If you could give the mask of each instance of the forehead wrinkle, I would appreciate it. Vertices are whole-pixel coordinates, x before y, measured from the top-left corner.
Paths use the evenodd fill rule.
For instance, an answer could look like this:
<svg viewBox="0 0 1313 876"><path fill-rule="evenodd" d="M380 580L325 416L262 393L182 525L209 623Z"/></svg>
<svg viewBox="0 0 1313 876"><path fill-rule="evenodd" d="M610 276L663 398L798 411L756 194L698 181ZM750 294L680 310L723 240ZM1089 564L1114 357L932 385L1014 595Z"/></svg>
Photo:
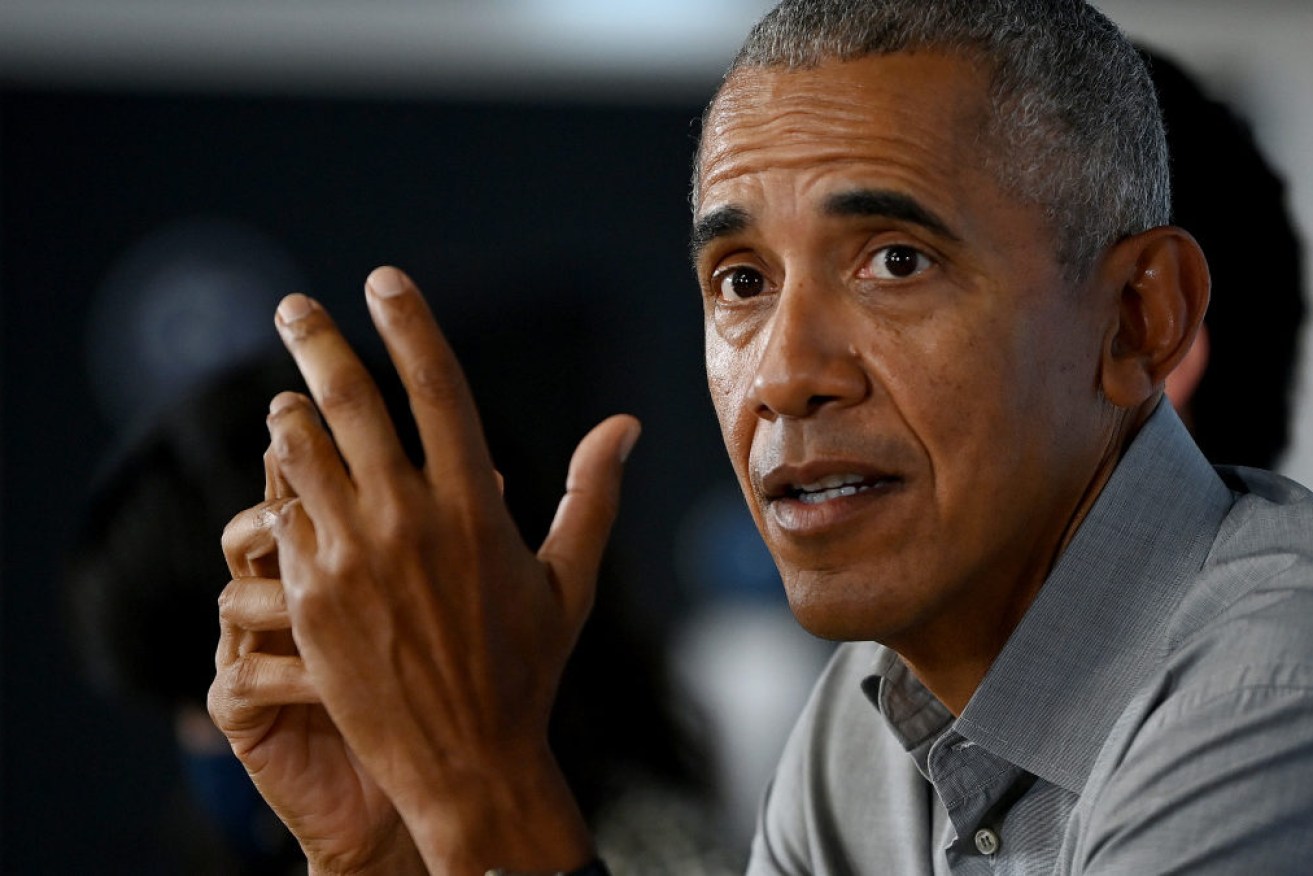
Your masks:
<svg viewBox="0 0 1313 876"><path fill-rule="evenodd" d="M870 134L859 130L869 117L870 107L854 101L827 100L811 101L790 91L792 99L784 101L785 105L769 100L722 114L703 139L703 152L700 163L702 174L701 186L703 190L724 178L738 175L731 168L749 162L753 155L763 150L797 149L799 161L824 160L831 154L846 154L870 144ZM824 137L817 136L818 119L826 126Z"/></svg>
<svg viewBox="0 0 1313 876"><path fill-rule="evenodd" d="M699 201L704 201L711 189L720 184L757 173L813 167L824 173L845 166L868 167L877 172L912 181L951 180L963 160L961 139L898 111L886 112L887 119L877 131L871 128L871 106L836 100L843 112L823 113L820 106L782 110L757 106L754 110L717 126L704 141L698 189Z"/></svg>
<svg viewBox="0 0 1313 876"><path fill-rule="evenodd" d="M733 72L711 101L700 146L694 190L696 203L702 201L708 188L728 178L752 172L751 157L760 150L770 152L769 165L788 166L805 163L808 157L821 161L881 151L882 143L894 148L923 145L924 171L952 178L952 168L963 163L979 163L982 128L988 129L989 103L987 79L976 60L950 52L928 52L918 57L913 53L897 53L848 61L829 60L814 68L792 69L746 67ZM896 69L912 62L920 63L915 83L893 103L881 89L886 73L870 79L868 71L873 64ZM966 84L958 74L964 64L969 68ZM936 63L927 69L921 59L928 56ZM923 110L927 104L938 109L928 116Z"/></svg>

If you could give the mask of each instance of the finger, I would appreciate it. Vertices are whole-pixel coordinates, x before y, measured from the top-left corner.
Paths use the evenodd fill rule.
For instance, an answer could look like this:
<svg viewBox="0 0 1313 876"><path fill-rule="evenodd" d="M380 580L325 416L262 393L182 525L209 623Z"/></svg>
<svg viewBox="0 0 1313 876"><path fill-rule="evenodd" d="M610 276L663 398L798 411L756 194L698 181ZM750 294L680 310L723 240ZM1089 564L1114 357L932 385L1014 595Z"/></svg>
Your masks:
<svg viewBox="0 0 1313 876"><path fill-rule="evenodd" d="M215 663L216 673L223 671L241 656L243 640L247 633L234 625L220 622L220 635L215 654Z"/></svg>
<svg viewBox="0 0 1313 876"><path fill-rule="evenodd" d="M272 451L277 465L297 499L291 500L305 505L317 528L327 537L354 532L355 489L341 462L332 438L326 433L310 401L298 393L284 392L273 398L267 419Z"/></svg>
<svg viewBox="0 0 1313 876"><path fill-rule="evenodd" d="M300 657L254 653L241 658L218 672L209 690L207 702L212 719L224 733L243 730L252 710L285 705L319 703L319 696Z"/></svg>
<svg viewBox="0 0 1313 876"><path fill-rule="evenodd" d="M279 508L287 500L276 500L257 505L239 512L226 526L221 537L221 545L232 578L258 577L278 577L276 544L271 531Z"/></svg>
<svg viewBox="0 0 1313 876"><path fill-rule="evenodd" d="M277 462L277 457L271 445L265 452L263 456L265 475L265 497L266 501L294 496L295 492L284 476Z"/></svg>
<svg viewBox="0 0 1313 876"><path fill-rule="evenodd" d="M417 288L401 270L387 266L375 269L366 280L367 299L371 315L407 391L425 455L425 472L431 484L440 491L470 484L490 492L496 490L490 457L485 444L475 405L458 362Z"/></svg>
<svg viewBox="0 0 1313 876"><path fill-rule="evenodd" d="M233 579L220 595L219 606L221 623L246 631L272 631L290 628L282 582L276 579L250 578Z"/></svg>
<svg viewBox="0 0 1313 876"><path fill-rule="evenodd" d="M324 310L312 299L298 293L286 297L279 305L275 322L285 344L293 356L356 482L369 482L391 471L410 470L409 463L399 442L384 403L372 378Z"/></svg>
<svg viewBox="0 0 1313 876"><path fill-rule="evenodd" d="M278 542L280 554L284 556L284 575L282 581L283 599L292 627L297 623L298 608L308 595L316 595L314 589L317 577L314 573L320 546L315 524L299 500L292 500L283 507L274 526L274 535ZM325 581L335 580L335 576L324 576Z"/></svg>
<svg viewBox="0 0 1313 876"><path fill-rule="evenodd" d="M216 670L222 670L246 654L257 652L276 655L293 655L298 653L291 631L281 582L277 580L244 577L231 580L221 593L219 599L220 634L215 656Z"/></svg>
<svg viewBox="0 0 1313 876"><path fill-rule="evenodd" d="M539 560L550 566L559 585L566 614L576 625L581 624L591 609L596 577L608 536L617 512L624 464L641 430L638 420L626 415L618 415L607 419L592 430L579 444L571 460L566 489L546 538L538 554Z"/></svg>

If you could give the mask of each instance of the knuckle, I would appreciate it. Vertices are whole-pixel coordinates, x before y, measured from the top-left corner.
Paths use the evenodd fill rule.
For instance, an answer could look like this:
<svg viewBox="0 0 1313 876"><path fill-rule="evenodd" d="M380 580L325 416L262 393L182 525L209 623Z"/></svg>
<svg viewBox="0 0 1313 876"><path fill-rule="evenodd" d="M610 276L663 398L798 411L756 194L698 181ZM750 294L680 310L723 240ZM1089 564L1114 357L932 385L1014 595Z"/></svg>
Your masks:
<svg viewBox="0 0 1313 876"><path fill-rule="evenodd" d="M238 600L239 582L235 579L229 582L219 594L217 601L219 616L221 623L231 623L234 617L235 609L234 603Z"/></svg>
<svg viewBox="0 0 1313 876"><path fill-rule="evenodd" d="M309 444L307 436L299 429L288 427L282 427L271 438L270 449L274 454L280 465L291 467L309 453Z"/></svg>
<svg viewBox="0 0 1313 876"><path fill-rule="evenodd" d="M373 403L374 389L371 379L362 372L353 370L348 372L332 375L321 387L319 399L320 408L328 415L335 413L344 413L349 415L370 409Z"/></svg>
<svg viewBox="0 0 1313 876"><path fill-rule="evenodd" d="M246 656L236 661L224 674L226 681L224 687L227 700L231 703L238 703L252 699L253 694L258 691L261 683L260 665Z"/></svg>
<svg viewBox="0 0 1313 876"><path fill-rule="evenodd" d="M247 508L235 515L225 526L221 535L221 546L226 557L242 556L245 552L244 548L250 536L256 508Z"/></svg>
<svg viewBox="0 0 1313 876"><path fill-rule="evenodd" d="M221 544L225 550L230 550L241 536L241 531L249 509L240 512L232 518L225 525L221 537Z"/></svg>
<svg viewBox="0 0 1313 876"><path fill-rule="evenodd" d="M464 378L457 367L444 367L441 363L429 360L417 363L410 373L410 390L412 395L437 406L446 407L463 401L468 392Z"/></svg>
<svg viewBox="0 0 1313 876"><path fill-rule="evenodd" d="M234 678L236 674L232 667L218 672L207 693L207 710L216 725L223 729L241 710L241 698L234 687Z"/></svg>
<svg viewBox="0 0 1313 876"><path fill-rule="evenodd" d="M416 519L417 515L407 508L396 502L387 502L379 509L374 518L374 530L385 552L404 549L417 543L420 539L420 527Z"/></svg>
<svg viewBox="0 0 1313 876"><path fill-rule="evenodd" d="M325 583L330 583L337 580L349 580L357 576L365 566L365 551L355 539L338 539L321 552L320 565L324 573ZM326 588L313 588L317 592Z"/></svg>
<svg viewBox="0 0 1313 876"><path fill-rule="evenodd" d="M302 587L293 589L288 594L289 610L294 613L302 631L312 631L320 628L332 620L334 598L322 581L317 581L315 587Z"/></svg>

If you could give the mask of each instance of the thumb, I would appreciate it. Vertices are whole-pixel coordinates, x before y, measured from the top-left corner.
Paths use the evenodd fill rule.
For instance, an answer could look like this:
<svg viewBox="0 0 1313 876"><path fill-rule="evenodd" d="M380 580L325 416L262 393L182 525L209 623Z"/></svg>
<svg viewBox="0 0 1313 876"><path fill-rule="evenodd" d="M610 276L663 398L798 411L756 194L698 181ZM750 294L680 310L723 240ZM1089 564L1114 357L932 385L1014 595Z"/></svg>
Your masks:
<svg viewBox="0 0 1313 876"><path fill-rule="evenodd" d="M624 463L642 431L639 422L629 415L615 415L594 427L577 446L570 463L565 492L548 533L537 555L539 560L550 568L560 591L566 615L575 626L581 625L591 608L600 561L618 508Z"/></svg>

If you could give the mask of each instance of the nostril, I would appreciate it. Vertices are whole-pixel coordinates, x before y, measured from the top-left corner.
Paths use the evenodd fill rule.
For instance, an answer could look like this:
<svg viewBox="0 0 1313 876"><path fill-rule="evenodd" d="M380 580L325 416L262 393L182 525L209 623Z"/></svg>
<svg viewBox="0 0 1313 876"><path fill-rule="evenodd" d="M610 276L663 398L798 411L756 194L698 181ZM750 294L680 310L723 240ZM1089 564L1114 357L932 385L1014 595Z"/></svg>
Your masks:
<svg viewBox="0 0 1313 876"><path fill-rule="evenodd" d="M869 383L861 355L855 355L857 345L851 341L847 314L819 307L779 311L752 378L752 400L758 416L764 419L810 417L831 406L844 406L860 402L869 392Z"/></svg>

